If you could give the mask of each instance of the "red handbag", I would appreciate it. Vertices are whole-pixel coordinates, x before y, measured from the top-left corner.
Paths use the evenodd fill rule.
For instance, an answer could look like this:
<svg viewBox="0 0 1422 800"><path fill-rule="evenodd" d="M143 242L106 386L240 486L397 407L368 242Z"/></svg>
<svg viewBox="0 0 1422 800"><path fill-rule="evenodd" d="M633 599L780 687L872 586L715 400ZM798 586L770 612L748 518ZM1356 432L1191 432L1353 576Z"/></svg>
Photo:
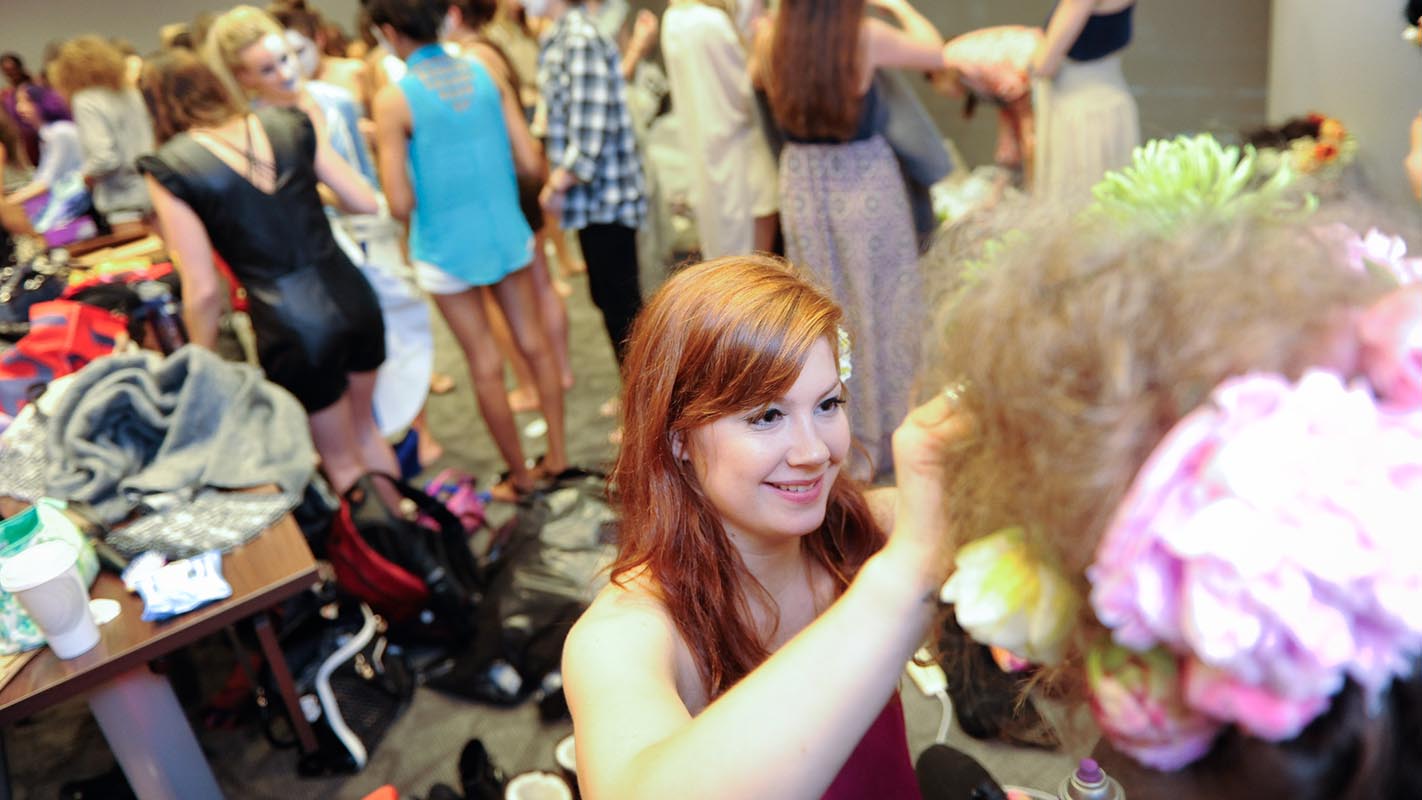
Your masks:
<svg viewBox="0 0 1422 800"><path fill-rule="evenodd" d="M428 605L429 599L428 587L423 580L381 555L360 534L353 521L349 502L343 499L339 510L333 520L327 545L327 556L334 570L337 584L344 590L367 604L390 620L396 622L411 618Z"/></svg>

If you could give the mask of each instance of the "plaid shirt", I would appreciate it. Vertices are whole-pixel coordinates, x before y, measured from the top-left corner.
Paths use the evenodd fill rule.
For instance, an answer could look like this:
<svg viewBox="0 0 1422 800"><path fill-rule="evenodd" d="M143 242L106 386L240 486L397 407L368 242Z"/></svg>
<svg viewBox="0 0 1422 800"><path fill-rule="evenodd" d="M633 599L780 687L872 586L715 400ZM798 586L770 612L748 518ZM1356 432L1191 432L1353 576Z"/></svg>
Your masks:
<svg viewBox="0 0 1422 800"><path fill-rule="evenodd" d="M546 108L547 148L550 164L568 169L579 181L566 192L561 223L565 229L578 230L592 224L620 224L636 230L648 211L644 178L628 108L616 45L601 34L581 7L573 7L555 23L543 43L539 59L539 86Z"/></svg>

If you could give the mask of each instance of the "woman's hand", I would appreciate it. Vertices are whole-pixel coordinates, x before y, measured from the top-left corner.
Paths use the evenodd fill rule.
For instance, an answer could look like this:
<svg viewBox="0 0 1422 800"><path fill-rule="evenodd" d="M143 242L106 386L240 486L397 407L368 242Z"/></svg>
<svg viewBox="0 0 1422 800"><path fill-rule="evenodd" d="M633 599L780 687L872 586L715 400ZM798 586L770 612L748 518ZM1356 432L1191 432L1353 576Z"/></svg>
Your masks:
<svg viewBox="0 0 1422 800"><path fill-rule="evenodd" d="M886 550L895 550L906 555L905 563L918 565L927 584L934 589L947 577L956 548L956 538L946 506L944 489L955 450L972 436L975 426L973 419L959 409L956 392L950 389L911 411L893 435L893 449L897 483L897 491L894 526Z"/></svg>

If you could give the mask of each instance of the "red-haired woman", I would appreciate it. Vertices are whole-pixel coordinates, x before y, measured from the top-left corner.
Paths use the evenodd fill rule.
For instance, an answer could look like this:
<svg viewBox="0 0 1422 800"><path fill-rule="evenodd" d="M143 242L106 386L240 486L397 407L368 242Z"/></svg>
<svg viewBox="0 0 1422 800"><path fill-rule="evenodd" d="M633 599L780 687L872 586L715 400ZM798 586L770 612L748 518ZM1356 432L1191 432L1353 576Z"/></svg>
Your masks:
<svg viewBox="0 0 1422 800"><path fill-rule="evenodd" d="M934 26L904 0L782 0L771 26L758 33L750 66L753 79L767 88L773 116L788 140L780 155L780 208L787 256L794 262L807 265L847 313L849 332L855 337L856 367L865 378L854 430L880 472L888 468L891 433L908 408L909 386L916 359L922 304L916 235L907 191L895 155L881 133L888 110L871 83L877 68L901 68L927 72L944 71L943 40ZM897 20L897 27L865 13L870 6Z"/></svg>
<svg viewBox="0 0 1422 800"><path fill-rule="evenodd" d="M665 283L636 321L624 367L623 445L612 475L622 519L612 581L571 631L564 650L564 677L575 728L579 779L584 798L917 797L896 683L905 661L920 642L953 549L940 500L946 447L965 427L943 398L915 411L895 435L899 491L870 501L842 470L851 442L837 333L842 314L832 301L779 262L762 257L729 257L688 268Z"/></svg>

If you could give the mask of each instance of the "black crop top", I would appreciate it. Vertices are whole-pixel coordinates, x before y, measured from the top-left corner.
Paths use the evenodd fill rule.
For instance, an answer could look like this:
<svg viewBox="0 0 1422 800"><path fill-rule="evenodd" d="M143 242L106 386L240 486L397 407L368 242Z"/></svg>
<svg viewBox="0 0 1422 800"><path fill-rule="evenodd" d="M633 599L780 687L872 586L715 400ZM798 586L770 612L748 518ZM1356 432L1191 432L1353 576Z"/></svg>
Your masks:
<svg viewBox="0 0 1422 800"><path fill-rule="evenodd" d="M1080 34L1067 54L1068 58L1077 61L1089 61L1099 59L1113 54L1127 46L1131 40L1133 31L1133 15L1134 3L1117 12L1101 15L1092 15L1087 21Z"/></svg>

